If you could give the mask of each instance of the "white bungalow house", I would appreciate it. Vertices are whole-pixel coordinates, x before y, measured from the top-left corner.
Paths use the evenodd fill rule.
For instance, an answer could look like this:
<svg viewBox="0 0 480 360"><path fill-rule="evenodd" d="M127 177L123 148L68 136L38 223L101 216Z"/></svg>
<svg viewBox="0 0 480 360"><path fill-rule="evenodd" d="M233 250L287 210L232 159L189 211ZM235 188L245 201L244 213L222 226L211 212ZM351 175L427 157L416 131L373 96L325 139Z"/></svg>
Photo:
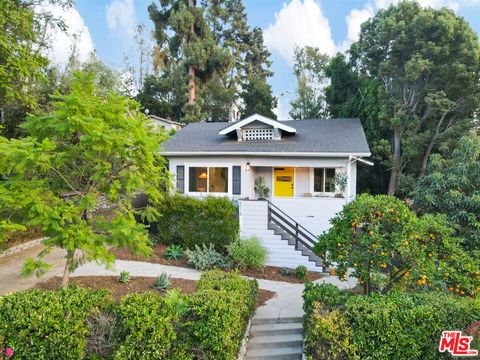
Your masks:
<svg viewBox="0 0 480 360"><path fill-rule="evenodd" d="M257 235L269 250L268 265L292 267L302 264L313 270L321 270L321 261L311 253L311 248L317 236L329 227L329 219L356 195L356 174L358 161L367 162L361 158L370 156L370 151L359 119L298 120L278 121L258 115L254 115L235 123L219 122L190 123L164 144L164 156L168 158L170 171L176 178L176 190L189 196L227 196L238 200L240 209L240 228L242 236ZM262 176L265 184L270 189L270 196L265 200L257 201L258 195L255 190L255 180ZM334 176L342 173L347 185L342 189L335 185Z"/></svg>

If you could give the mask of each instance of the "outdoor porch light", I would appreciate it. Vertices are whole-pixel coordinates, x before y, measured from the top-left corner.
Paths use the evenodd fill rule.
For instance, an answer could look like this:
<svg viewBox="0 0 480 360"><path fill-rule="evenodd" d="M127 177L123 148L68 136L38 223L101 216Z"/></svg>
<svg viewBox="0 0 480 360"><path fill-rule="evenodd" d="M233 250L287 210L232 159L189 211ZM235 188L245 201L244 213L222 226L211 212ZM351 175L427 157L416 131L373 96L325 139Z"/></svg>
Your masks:
<svg viewBox="0 0 480 360"><path fill-rule="evenodd" d="M247 162L246 165L245 169L246 171L250 171L251 169L250 162Z"/></svg>

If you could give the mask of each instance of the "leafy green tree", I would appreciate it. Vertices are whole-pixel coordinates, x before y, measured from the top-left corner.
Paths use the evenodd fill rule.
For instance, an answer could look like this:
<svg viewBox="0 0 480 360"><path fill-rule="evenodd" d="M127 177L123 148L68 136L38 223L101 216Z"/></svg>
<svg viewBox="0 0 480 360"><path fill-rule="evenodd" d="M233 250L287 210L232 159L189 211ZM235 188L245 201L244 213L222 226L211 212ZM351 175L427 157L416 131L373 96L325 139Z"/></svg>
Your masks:
<svg viewBox="0 0 480 360"><path fill-rule="evenodd" d="M387 136L382 134L377 143L385 150L390 147L386 163L391 169L387 193L392 195L400 190L404 192L414 185L417 178L423 174L431 153L452 145L452 140L466 133L473 123L474 113L479 106L479 90L480 48L478 37L464 18L445 8L438 10L421 7L417 2L402 2L378 13L362 25L359 40L350 47L350 67L360 78L360 88L347 90L361 99L352 102L359 104L364 100L378 102L378 112L373 113L378 120L371 124L382 132L387 131ZM344 86L337 82L331 94L343 94L337 86ZM371 93L370 86L376 87L375 93ZM364 98L365 94L372 94L372 98ZM336 102L328 107L335 107ZM370 122L363 120L370 127Z"/></svg>
<svg viewBox="0 0 480 360"><path fill-rule="evenodd" d="M421 178L412 195L414 206L421 212L433 212L445 214L456 230L458 236L465 239L465 245L467 249L480 251L480 136L473 133L460 139L458 146L449 157L445 158L438 154L432 155L427 170L427 174Z"/></svg>
<svg viewBox="0 0 480 360"><path fill-rule="evenodd" d="M388 175L391 164L390 154L391 148L389 141L390 133L388 129L379 119L381 107L379 100L380 83L376 80L354 70L343 54L339 53L331 59L324 71L331 82L325 89L325 98L330 116L334 118L359 118L362 123L375 165L374 167L358 166L357 186L360 193L365 192L373 194L385 194L388 189Z"/></svg>
<svg viewBox="0 0 480 360"><path fill-rule="evenodd" d="M0 133L8 137L18 136L18 124L23 121L26 113L37 109L38 85L44 82L44 72L48 63L47 59L41 52L49 46L48 39L46 35L47 29L66 30L63 22L51 14L48 10L44 10L44 4L51 3L60 6L67 7L71 5L71 0L37 0L33 1L19 0L1 0L0 5Z"/></svg>
<svg viewBox="0 0 480 360"><path fill-rule="evenodd" d="M326 118L328 114L326 107L324 92L324 88L326 84L326 78L325 69L328 63L328 56L322 54L318 48L307 46L302 48L297 47L294 51L294 73L297 79L296 98L290 102L291 107L290 116L294 119L315 119Z"/></svg>
<svg viewBox="0 0 480 360"><path fill-rule="evenodd" d="M124 247L138 254L148 254L150 250L148 236L145 226L136 223L134 216L138 214L149 220L153 220L159 215L154 207L162 196L159 189L169 183L165 161L159 154L159 146L164 137L148 126L144 116L139 111L139 104L127 98L113 93L104 96L98 95L93 74L76 73L69 94L54 96L52 113L41 116L31 115L23 126L28 136L21 139L7 139L0 136L0 173L4 177L0 184L0 239L12 231L25 229L25 226L39 226L47 239L42 241L46 249L38 254L39 259L27 259L23 272L27 274L37 270L45 270L46 266L40 259L56 246L67 251L62 287L68 286L69 273L83 260L93 260L108 265L112 264L114 257L108 250L109 245ZM135 210L130 200L142 191L148 196L151 205L142 210ZM109 219L96 211L103 196L111 203L114 210L113 218Z"/></svg>
<svg viewBox="0 0 480 360"><path fill-rule="evenodd" d="M458 294L475 296L480 289L480 268L478 262L462 250L459 240L452 236L453 229L448 226L444 217L427 214L419 218L403 201L394 197L382 195L373 196L363 193L355 201L348 204L331 220L332 228L320 236L319 240L314 249L315 253L325 259L327 265L336 263L338 276L343 280L349 268L354 269L352 274L363 285L365 294L373 292L372 280L376 280L382 287L383 292L389 292L392 288L400 286L412 287L421 286L427 289L440 289L453 291ZM386 273L387 277L382 276L382 272Z"/></svg>

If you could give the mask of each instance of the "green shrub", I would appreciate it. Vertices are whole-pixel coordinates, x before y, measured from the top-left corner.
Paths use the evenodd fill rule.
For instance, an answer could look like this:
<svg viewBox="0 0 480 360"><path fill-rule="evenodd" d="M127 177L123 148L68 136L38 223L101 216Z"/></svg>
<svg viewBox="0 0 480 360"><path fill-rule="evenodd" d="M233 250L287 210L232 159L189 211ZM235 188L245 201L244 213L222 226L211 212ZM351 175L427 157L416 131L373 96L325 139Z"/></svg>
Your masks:
<svg viewBox="0 0 480 360"><path fill-rule="evenodd" d="M125 283L128 282L130 273L126 271L122 271L119 276L119 280L117 280L121 283Z"/></svg>
<svg viewBox="0 0 480 360"><path fill-rule="evenodd" d="M307 278L308 271L306 267L302 265L300 265L296 267L295 271L295 275L297 279L301 281L305 281Z"/></svg>
<svg viewBox="0 0 480 360"><path fill-rule="evenodd" d="M174 244L182 246L184 249L188 248L192 248L196 245L209 244L213 244L218 251L224 251L226 245L232 242L238 237L239 227L238 216L235 206L229 199L209 196L203 199L197 199L190 197L179 195L167 196L162 200L159 211L163 215L156 225L159 240L165 244Z"/></svg>
<svg viewBox="0 0 480 360"><path fill-rule="evenodd" d="M171 284L171 279L169 275L166 273L164 272L158 276L156 280L155 285L152 287L156 290L161 291L165 290L169 288Z"/></svg>
<svg viewBox="0 0 480 360"><path fill-rule="evenodd" d="M183 250L181 246L177 245L171 245L167 247L165 253L165 258L169 259L170 260L176 260L182 257L183 253Z"/></svg>
<svg viewBox="0 0 480 360"><path fill-rule="evenodd" d="M249 280L243 277L237 272L226 272L218 270L214 270L203 273L197 285L198 290L224 290L236 292L239 292L244 299L248 309L248 313L244 316L248 317L252 315L255 309L255 303L258 293L258 282L255 280Z"/></svg>
<svg viewBox="0 0 480 360"><path fill-rule="evenodd" d="M289 276L291 274L291 270L290 269L286 267L282 267L280 271L281 275L285 276Z"/></svg>
<svg viewBox="0 0 480 360"><path fill-rule="evenodd" d="M227 248L229 254L235 263L241 268L264 269L268 256L268 250L263 246L261 241L257 236L252 236L245 239L239 239L228 245Z"/></svg>
<svg viewBox="0 0 480 360"><path fill-rule="evenodd" d="M187 263L193 266L199 270L207 270L212 269L221 265L224 261L223 256L218 252L217 252L212 244L207 245L203 243L201 247L195 245L194 250L186 250L185 255L186 253L187 259Z"/></svg>
<svg viewBox="0 0 480 360"><path fill-rule="evenodd" d="M448 358L448 356L438 352L438 344L442 330L460 330L464 331L471 322L480 320L480 299L463 298L437 292L421 293L409 293L393 292L386 295L376 294L368 296L348 295L330 285L312 285L308 284L304 293L306 315L305 326L305 333L308 340L307 353L312 359L328 359L319 355L326 350L322 347L332 341L330 329L324 330L325 320L316 314L318 306L328 313L322 314L328 318L334 311L338 311L346 320L347 327L340 331L339 336L348 332L348 349L362 355L362 359L373 359L377 360L390 359L408 359L415 360ZM334 314L338 321L338 315Z"/></svg>
<svg viewBox="0 0 480 360"><path fill-rule="evenodd" d="M306 322L306 327L308 330L305 335L305 350L308 355L307 359L344 360L359 359L355 345L352 342L353 335L349 326L346 318L339 309L329 310L319 302L315 302L311 313Z"/></svg>
<svg viewBox="0 0 480 360"><path fill-rule="evenodd" d="M141 294L132 294L125 297L117 308L120 337L121 344L114 355L115 359L166 359L191 359L193 354L188 354L185 345L185 341L180 341L179 337L182 327L181 321L182 311L186 306L187 298L176 292L169 292L170 296L161 297L154 293L148 292Z"/></svg>
<svg viewBox="0 0 480 360"><path fill-rule="evenodd" d="M84 355L87 335L89 330L86 319L112 303L108 291L92 291L72 286L65 290L49 291L31 290L0 297L0 339L4 339L5 344L0 344L0 348L7 346L11 347L15 353L15 358L22 359L81 359Z"/></svg>
<svg viewBox="0 0 480 360"><path fill-rule="evenodd" d="M304 310L307 315L312 311L313 306L314 302L320 302L329 309L342 306L352 294L342 291L335 286L330 284L319 284L307 283L303 294L304 304Z"/></svg>
<svg viewBox="0 0 480 360"><path fill-rule="evenodd" d="M190 303L189 330L189 349L196 354L199 359L226 360L234 359L240 347L249 317L253 315L256 295L258 291L258 283L254 280L243 279L238 273L226 273L217 270L203 274L198 284L198 291L191 296Z"/></svg>

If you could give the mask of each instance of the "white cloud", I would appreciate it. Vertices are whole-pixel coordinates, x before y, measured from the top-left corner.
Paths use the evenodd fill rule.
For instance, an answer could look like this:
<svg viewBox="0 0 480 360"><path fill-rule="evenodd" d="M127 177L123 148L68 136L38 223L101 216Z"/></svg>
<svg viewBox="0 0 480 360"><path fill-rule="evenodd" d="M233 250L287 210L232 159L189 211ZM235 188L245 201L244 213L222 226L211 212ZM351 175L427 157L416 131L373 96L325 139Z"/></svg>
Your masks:
<svg viewBox="0 0 480 360"><path fill-rule="evenodd" d="M75 7L64 8L60 6L49 5L46 9L54 16L62 19L67 28L66 32L63 32L58 29L48 29L48 35L50 42L50 47L47 51L47 55L52 62L59 65L65 65L74 48L78 56L79 60L83 61L87 59L90 54L94 51L94 44L89 31L82 17Z"/></svg>
<svg viewBox="0 0 480 360"><path fill-rule="evenodd" d="M374 15L373 8L368 4L364 9L352 9L350 13L346 16L347 28L348 28L347 33L347 41L352 42L357 41L359 37L361 28L361 24L368 20L368 19Z"/></svg>
<svg viewBox="0 0 480 360"><path fill-rule="evenodd" d="M111 31L119 30L125 35L129 36L130 39L133 38L135 27L136 20L135 17L135 10L133 0L112 0L109 5L106 6L106 19L108 27Z"/></svg>
<svg viewBox="0 0 480 360"><path fill-rule="evenodd" d="M275 22L269 25L264 31L264 35L265 43L270 50L278 52L291 66L293 62L293 53L295 46L310 46L317 47L324 53L331 55L335 53L336 47L332 37L330 26L328 20L324 15L320 6L315 0L292 0L288 5L284 3L282 8L279 12L275 14Z"/></svg>

